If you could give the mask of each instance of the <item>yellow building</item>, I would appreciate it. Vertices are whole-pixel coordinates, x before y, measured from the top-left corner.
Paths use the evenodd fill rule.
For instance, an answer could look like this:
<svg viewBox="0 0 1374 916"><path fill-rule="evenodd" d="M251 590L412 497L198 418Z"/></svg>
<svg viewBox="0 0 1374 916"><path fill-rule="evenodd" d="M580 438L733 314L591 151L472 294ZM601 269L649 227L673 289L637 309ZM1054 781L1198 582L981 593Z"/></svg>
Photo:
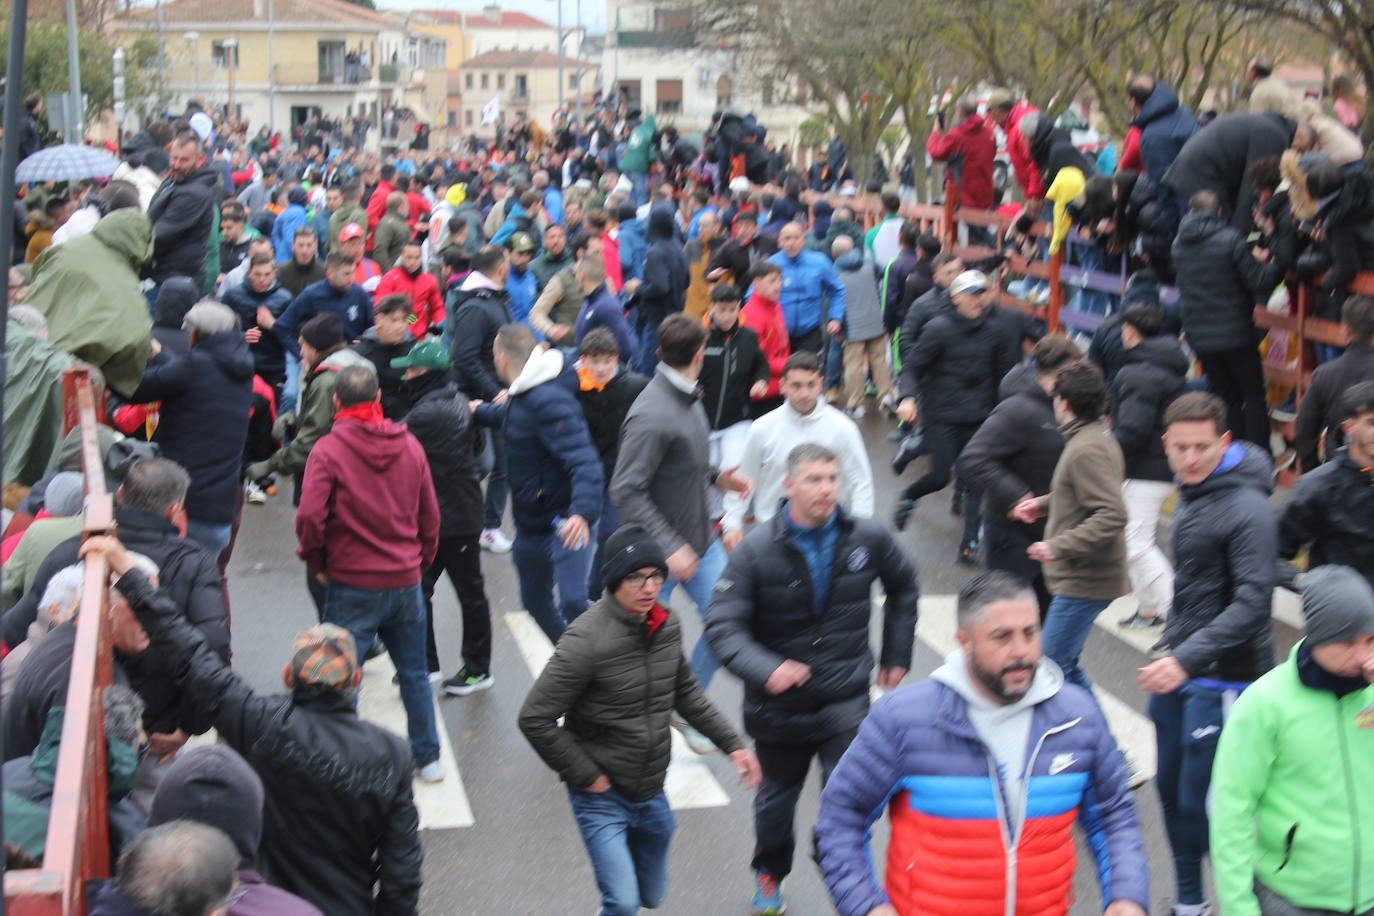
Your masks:
<svg viewBox="0 0 1374 916"><path fill-rule="evenodd" d="M377 126L388 106L408 107L422 120L440 128L446 118L446 42L426 17L369 10L342 0L171 0L161 5L161 39L165 52L166 76L174 110L194 99L206 107L231 107L255 129L264 125L283 132L317 114L337 118L366 114ZM110 27L117 41L160 31L156 9L142 6L114 20ZM381 131L374 130L368 137L375 144Z"/></svg>
<svg viewBox="0 0 1374 916"><path fill-rule="evenodd" d="M463 136L474 134L483 139L494 138L495 124L482 125L482 109L495 98L508 125L520 114L548 131L559 105L558 59L556 54L544 51L507 51L495 50L467 59L459 70L462 105L462 122L459 129ZM563 105L570 110L575 106L579 81L583 88L584 104L590 103L595 88L600 82L600 66L594 61L577 59L569 54L563 64Z"/></svg>

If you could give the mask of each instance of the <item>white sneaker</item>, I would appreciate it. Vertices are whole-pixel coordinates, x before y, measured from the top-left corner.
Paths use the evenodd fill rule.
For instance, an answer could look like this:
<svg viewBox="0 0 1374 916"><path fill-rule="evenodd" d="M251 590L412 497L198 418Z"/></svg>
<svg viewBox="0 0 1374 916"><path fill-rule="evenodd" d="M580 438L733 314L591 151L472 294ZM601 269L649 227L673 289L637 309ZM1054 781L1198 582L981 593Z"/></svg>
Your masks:
<svg viewBox="0 0 1374 916"><path fill-rule="evenodd" d="M255 482L248 481L245 485L245 499L247 503L254 504L264 504L267 498L265 491Z"/></svg>
<svg viewBox="0 0 1374 916"><path fill-rule="evenodd" d="M496 553L508 553L512 548L512 540L505 535L500 529L485 529L480 534L479 541L481 548Z"/></svg>
<svg viewBox="0 0 1374 916"><path fill-rule="evenodd" d="M850 415L852 419L856 421L861 420L866 416L866 409L864 405L860 404L850 410Z"/></svg>
<svg viewBox="0 0 1374 916"><path fill-rule="evenodd" d="M442 765L440 761L436 759L416 769L416 776L420 781L431 784L440 783L445 777L445 773Z"/></svg>

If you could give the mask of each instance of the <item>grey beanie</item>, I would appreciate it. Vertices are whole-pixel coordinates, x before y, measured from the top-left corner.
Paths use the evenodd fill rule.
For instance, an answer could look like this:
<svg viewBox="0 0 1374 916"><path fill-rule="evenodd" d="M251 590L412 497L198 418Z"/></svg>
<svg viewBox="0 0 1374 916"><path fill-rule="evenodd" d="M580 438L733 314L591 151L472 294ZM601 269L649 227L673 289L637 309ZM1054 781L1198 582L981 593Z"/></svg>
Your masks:
<svg viewBox="0 0 1374 916"><path fill-rule="evenodd" d="M1306 622L1306 638L1310 645L1317 646L1349 640L1363 634L1374 633L1374 591L1366 579L1349 566L1327 565L1312 570L1302 577L1302 608Z"/></svg>
<svg viewBox="0 0 1374 916"><path fill-rule="evenodd" d="M68 517L75 516L81 513L84 501L84 478L82 474L71 471L62 471L54 475L44 490L44 508L50 515Z"/></svg>

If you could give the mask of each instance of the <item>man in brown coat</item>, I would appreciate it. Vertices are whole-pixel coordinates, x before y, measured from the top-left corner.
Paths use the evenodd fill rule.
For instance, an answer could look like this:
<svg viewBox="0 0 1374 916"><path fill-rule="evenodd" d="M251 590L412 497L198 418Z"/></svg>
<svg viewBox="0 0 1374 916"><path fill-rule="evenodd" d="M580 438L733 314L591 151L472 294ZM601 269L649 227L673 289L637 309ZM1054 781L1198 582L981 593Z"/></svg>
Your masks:
<svg viewBox="0 0 1374 916"><path fill-rule="evenodd" d="M1119 446L1103 416L1107 403L1107 389L1101 370L1089 363L1076 363L1061 369L1055 381L1054 408L1066 444L1053 473L1050 494L1025 499L1012 510L1016 519L1030 525L1045 511L1049 512L1045 540L1034 543L1026 550L1029 557L1042 563L1048 588L1053 596L1044 624L1042 638L1044 654L1061 666L1068 681L1090 689L1090 684L1077 662L1095 618L1116 598L1129 591L1124 533L1127 517L1122 495L1124 460Z"/></svg>

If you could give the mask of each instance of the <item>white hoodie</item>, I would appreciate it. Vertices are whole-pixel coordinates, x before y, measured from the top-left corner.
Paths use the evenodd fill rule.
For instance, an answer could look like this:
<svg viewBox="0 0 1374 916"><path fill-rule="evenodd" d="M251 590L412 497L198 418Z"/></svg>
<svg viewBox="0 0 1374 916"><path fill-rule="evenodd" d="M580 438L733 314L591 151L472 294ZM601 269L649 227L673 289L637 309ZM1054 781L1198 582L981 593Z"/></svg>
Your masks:
<svg viewBox="0 0 1374 916"><path fill-rule="evenodd" d="M556 379L563 369L564 359L562 352L555 348L536 347L518 376L509 387L509 395L513 397L529 391L541 384Z"/></svg>
<svg viewBox="0 0 1374 916"><path fill-rule="evenodd" d="M821 400L809 415L802 415L786 403L753 422L748 433L739 472L753 482L753 502L755 518L761 523L772 518L783 495L783 482L786 476L788 455L794 447L804 443L822 445L839 456L841 484L839 500L850 516L868 518L874 515L873 477L866 448L856 424L836 408ZM722 528L729 531L742 528L749 504L734 493L726 493Z"/></svg>

